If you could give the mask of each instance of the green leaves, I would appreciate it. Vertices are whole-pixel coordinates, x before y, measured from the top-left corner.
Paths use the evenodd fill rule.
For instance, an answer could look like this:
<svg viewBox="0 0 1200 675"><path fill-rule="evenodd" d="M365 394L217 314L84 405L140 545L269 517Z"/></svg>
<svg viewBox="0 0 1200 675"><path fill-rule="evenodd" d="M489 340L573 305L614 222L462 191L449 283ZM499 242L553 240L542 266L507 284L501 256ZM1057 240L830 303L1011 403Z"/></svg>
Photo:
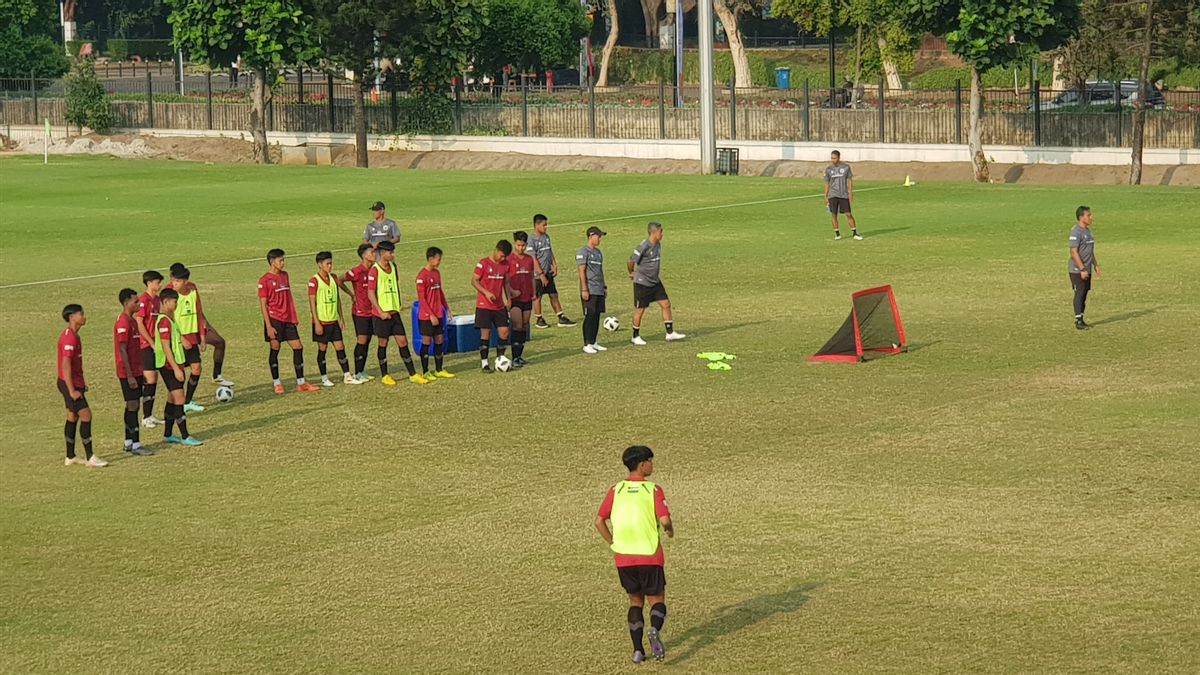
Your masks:
<svg viewBox="0 0 1200 675"><path fill-rule="evenodd" d="M907 10L905 22L913 30L945 35L950 50L976 69L984 70L996 66L1008 66L1032 58L1040 51L1053 49L1063 44L1078 31L1080 13L1078 0L1011 0L1001 3L990 0L902 0Z"/></svg>
<svg viewBox="0 0 1200 675"><path fill-rule="evenodd" d="M572 63L578 53L578 42L591 29L585 13L578 0L489 0L489 25L482 31L478 52L477 65L486 72L498 72L507 64L522 70L543 70L561 67Z"/></svg>
<svg viewBox="0 0 1200 675"><path fill-rule="evenodd" d="M316 58L318 50L311 12L313 6L306 0L168 0L172 10L168 20L175 32L175 45L186 52L190 58L215 66L226 66L240 56L247 68L264 68L273 75L281 66L310 62Z"/></svg>

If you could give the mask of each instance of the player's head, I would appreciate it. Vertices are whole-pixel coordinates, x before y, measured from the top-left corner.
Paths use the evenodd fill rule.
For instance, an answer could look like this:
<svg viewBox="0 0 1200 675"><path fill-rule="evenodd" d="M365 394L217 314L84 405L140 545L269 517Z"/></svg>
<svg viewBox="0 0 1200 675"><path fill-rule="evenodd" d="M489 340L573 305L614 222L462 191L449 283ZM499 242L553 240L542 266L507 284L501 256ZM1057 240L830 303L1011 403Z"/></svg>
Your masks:
<svg viewBox="0 0 1200 675"><path fill-rule="evenodd" d="M831 153L831 162L834 164L838 164L841 158L840 151L834 149Z"/></svg>
<svg viewBox="0 0 1200 675"><path fill-rule="evenodd" d="M533 218L533 226L536 233L540 235L544 235L548 226L548 218L543 214L538 213Z"/></svg>
<svg viewBox="0 0 1200 675"><path fill-rule="evenodd" d="M377 255L380 260L389 263L394 260L394 255L395 245L390 241L382 241L377 246Z"/></svg>
<svg viewBox="0 0 1200 675"><path fill-rule="evenodd" d="M190 270L182 265L172 265L169 273L171 278L170 283L171 287L178 291L184 288L190 278Z"/></svg>
<svg viewBox="0 0 1200 675"><path fill-rule="evenodd" d="M524 231L520 231L513 232L513 243L515 252L519 255L524 255L528 244L528 234Z"/></svg>
<svg viewBox="0 0 1200 675"><path fill-rule="evenodd" d="M138 303L137 301L138 295L135 290L128 288L123 288L118 295L118 299L123 311L128 314L132 314Z"/></svg>
<svg viewBox="0 0 1200 675"><path fill-rule="evenodd" d="M170 266L169 271L170 276L176 278L180 278L177 273L182 270L186 270L187 269L183 263L179 262L175 262Z"/></svg>
<svg viewBox="0 0 1200 675"><path fill-rule="evenodd" d="M652 462L654 455L651 449L647 446L635 445L627 448L622 455L622 462L630 472L635 472L645 477L650 476L653 470L653 466Z"/></svg>
<svg viewBox="0 0 1200 675"><path fill-rule="evenodd" d="M268 263L274 271L279 271L283 269L286 261L285 256L285 252L281 249L275 248L268 251L266 258Z"/></svg>
<svg viewBox="0 0 1200 675"><path fill-rule="evenodd" d="M435 246L427 248L426 255L427 263L433 268L437 268L440 264L443 257L443 251Z"/></svg>
<svg viewBox="0 0 1200 675"><path fill-rule="evenodd" d="M648 238L652 244L656 244L662 240L663 236L663 227L660 223L651 221L647 226Z"/></svg>
<svg viewBox="0 0 1200 675"><path fill-rule="evenodd" d="M377 219L381 219L385 216L385 212L386 208L383 202L377 201L372 205L371 209L375 218Z"/></svg>
<svg viewBox="0 0 1200 675"><path fill-rule="evenodd" d="M316 256L315 260L319 271L323 273L328 274L332 268L333 262L333 254L329 251L321 251Z"/></svg>
<svg viewBox="0 0 1200 675"><path fill-rule="evenodd" d="M375 251L373 245L366 243L358 245L357 254L362 261L368 263L373 263L375 260Z"/></svg>
<svg viewBox="0 0 1200 675"><path fill-rule="evenodd" d="M160 296L160 307L163 313L168 313L173 312L176 306L179 295L178 292L173 289L165 289Z"/></svg>
<svg viewBox="0 0 1200 675"><path fill-rule="evenodd" d="M513 248L511 243L507 240L501 240L497 242L492 258L497 262L504 262L507 258L507 256L512 254Z"/></svg>
<svg viewBox="0 0 1200 675"><path fill-rule="evenodd" d="M1092 213L1090 207L1086 206L1079 206L1076 210L1076 214L1077 222L1085 226L1090 226L1092 223Z"/></svg>
<svg viewBox="0 0 1200 675"><path fill-rule="evenodd" d="M147 270L142 276L143 284L151 294L157 294L161 288L163 277L157 270Z"/></svg>
<svg viewBox="0 0 1200 675"><path fill-rule="evenodd" d="M599 228L600 227L593 226L588 228L586 232L589 245L594 247L599 245L602 237L608 234Z"/></svg>
<svg viewBox="0 0 1200 675"><path fill-rule="evenodd" d="M82 306L78 304L73 303L65 306L62 311L62 317L66 323L76 326L83 326L86 322L86 318Z"/></svg>

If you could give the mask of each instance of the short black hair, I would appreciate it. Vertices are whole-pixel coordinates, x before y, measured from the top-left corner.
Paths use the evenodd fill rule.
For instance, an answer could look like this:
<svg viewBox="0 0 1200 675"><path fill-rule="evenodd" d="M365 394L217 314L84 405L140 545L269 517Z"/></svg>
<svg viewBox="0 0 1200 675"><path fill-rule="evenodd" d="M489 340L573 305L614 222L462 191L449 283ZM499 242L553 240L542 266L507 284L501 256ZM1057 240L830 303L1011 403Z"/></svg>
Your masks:
<svg viewBox="0 0 1200 675"><path fill-rule="evenodd" d="M172 266L170 273L173 278L182 280L186 280L190 279L190 271L188 268L181 266L177 268Z"/></svg>
<svg viewBox="0 0 1200 675"><path fill-rule="evenodd" d="M162 281L163 278L162 274L155 270L149 270L143 273L142 278L143 284L146 285L153 281Z"/></svg>
<svg viewBox="0 0 1200 675"><path fill-rule="evenodd" d="M389 240L385 240L378 243L375 247L377 251L395 251L395 244Z"/></svg>
<svg viewBox="0 0 1200 675"><path fill-rule="evenodd" d="M622 455L622 462L628 470L633 471L643 462L653 458L654 454L648 446L635 445L627 448Z"/></svg>
<svg viewBox="0 0 1200 675"><path fill-rule="evenodd" d="M1079 206L1076 210L1076 217L1078 221L1084 215L1091 212L1090 206Z"/></svg>
<svg viewBox="0 0 1200 675"><path fill-rule="evenodd" d="M275 248L268 251L266 258L267 262L270 263L277 259L285 257L285 252L281 249Z"/></svg>
<svg viewBox="0 0 1200 675"><path fill-rule="evenodd" d="M138 295L136 291L132 289L128 288L124 288L119 292L118 297L119 303L123 306L130 298L134 298Z"/></svg>
<svg viewBox="0 0 1200 675"><path fill-rule="evenodd" d="M186 267L183 263L179 262L175 262L170 266L169 271L173 276L176 271L186 269Z"/></svg>
<svg viewBox="0 0 1200 675"><path fill-rule="evenodd" d="M373 249L373 246L367 243L362 243L364 244L360 244L357 250L357 254L360 259L362 258L366 251Z"/></svg>
<svg viewBox="0 0 1200 675"><path fill-rule="evenodd" d="M431 259L435 257L442 256L444 252L439 248L435 246L433 247L429 247L426 252L426 260Z"/></svg>
<svg viewBox="0 0 1200 675"><path fill-rule="evenodd" d="M168 288L160 293L160 301L164 301L174 299L178 299L179 295L177 291L173 289Z"/></svg>
<svg viewBox="0 0 1200 675"><path fill-rule="evenodd" d="M648 222L647 232L650 233L654 231L662 231L663 227L660 222L654 221Z"/></svg>
<svg viewBox="0 0 1200 675"><path fill-rule="evenodd" d="M841 154L840 151L836 150L831 151L831 155L836 156L840 158Z"/></svg>
<svg viewBox="0 0 1200 675"><path fill-rule="evenodd" d="M332 260L333 256L332 252L328 251L321 251L316 254L316 261L318 264L326 260Z"/></svg>
<svg viewBox="0 0 1200 675"><path fill-rule="evenodd" d="M540 223L547 222L548 218L543 214L539 213L533 216L533 223L536 225Z"/></svg>
<svg viewBox="0 0 1200 675"><path fill-rule="evenodd" d="M512 244L507 240L500 240L496 245L496 249L501 251L505 256L512 254Z"/></svg>
<svg viewBox="0 0 1200 675"><path fill-rule="evenodd" d="M513 240L516 241L528 242L528 234L524 231L517 231L513 233Z"/></svg>
<svg viewBox="0 0 1200 675"><path fill-rule="evenodd" d="M62 316L65 321L69 322L71 316L77 313L83 312L82 306L76 303L72 303L65 306L62 311Z"/></svg>

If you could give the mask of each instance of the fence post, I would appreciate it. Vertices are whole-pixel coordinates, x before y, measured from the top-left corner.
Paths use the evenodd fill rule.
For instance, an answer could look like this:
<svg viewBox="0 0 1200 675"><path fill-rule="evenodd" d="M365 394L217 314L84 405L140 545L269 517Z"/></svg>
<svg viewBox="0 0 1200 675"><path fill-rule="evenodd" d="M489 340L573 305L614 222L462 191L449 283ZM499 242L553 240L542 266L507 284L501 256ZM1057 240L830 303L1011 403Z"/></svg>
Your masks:
<svg viewBox="0 0 1200 675"><path fill-rule="evenodd" d="M885 75L881 67L879 78L879 103L878 122L879 140L882 144L886 142L886 137L885 98Z"/></svg>
<svg viewBox="0 0 1200 675"><path fill-rule="evenodd" d="M275 107L275 96L272 91L271 97L266 110L266 130L271 131L275 131L275 117L274 113Z"/></svg>
<svg viewBox="0 0 1200 675"><path fill-rule="evenodd" d="M803 86L803 96L802 117L803 137L805 142L811 141L810 114L810 90L808 77L804 79Z"/></svg>
<svg viewBox="0 0 1200 675"><path fill-rule="evenodd" d="M117 62L118 66L118 79L123 78L123 64L122 60Z"/></svg>
<svg viewBox="0 0 1200 675"><path fill-rule="evenodd" d="M393 71L388 74L387 80L389 93L389 100L391 124L393 134L399 130L399 113L398 94L395 76L395 72Z"/></svg>
<svg viewBox="0 0 1200 675"><path fill-rule="evenodd" d="M522 136L529 136L528 103L528 88L526 75L522 73L520 76L521 78L522 104Z"/></svg>
<svg viewBox="0 0 1200 675"><path fill-rule="evenodd" d="M211 70L206 73L206 117L207 129L212 130L213 128L213 102L212 79L212 75Z"/></svg>
<svg viewBox="0 0 1200 675"><path fill-rule="evenodd" d="M962 86L961 79L957 79L955 87L955 144L962 144L962 118L961 114L962 102Z"/></svg>
<svg viewBox="0 0 1200 675"><path fill-rule="evenodd" d="M163 73L163 62L160 55L157 60L158 66L158 73L160 77Z"/></svg>
<svg viewBox="0 0 1200 675"><path fill-rule="evenodd" d="M329 133L333 133L335 129L334 87L334 77L332 72L327 72L327 101L328 123L328 129Z"/></svg>
<svg viewBox="0 0 1200 675"><path fill-rule="evenodd" d="M665 81L660 74L659 83L659 99L658 103L659 123L659 139L666 139L665 100Z"/></svg>
<svg viewBox="0 0 1200 675"><path fill-rule="evenodd" d="M152 74L147 65L145 72L146 87L147 107L147 117L148 127L153 128L155 125L154 120Z"/></svg>
<svg viewBox="0 0 1200 675"><path fill-rule="evenodd" d="M1042 146L1041 112L1040 101L1040 82L1036 79L1031 82L1032 103L1034 116L1034 146Z"/></svg>
<svg viewBox="0 0 1200 675"><path fill-rule="evenodd" d="M305 103L304 78L303 71L303 67L297 68L298 88L298 103L302 105Z"/></svg>
<svg viewBox="0 0 1200 675"><path fill-rule="evenodd" d="M1123 107L1120 103L1120 96L1119 91L1120 83L1118 82L1113 85L1117 88L1116 100L1117 104L1116 147L1122 147L1123 143Z"/></svg>
<svg viewBox="0 0 1200 675"><path fill-rule="evenodd" d="M174 81L174 88L181 96L184 94L183 85L183 61L181 55L177 52L172 57Z"/></svg>
<svg viewBox="0 0 1200 675"><path fill-rule="evenodd" d="M33 71L31 71L29 80L33 103L33 124L37 124L39 122L38 115L38 107L37 84Z"/></svg>
<svg viewBox="0 0 1200 675"><path fill-rule="evenodd" d="M589 104L589 132L591 138L597 138L597 133L595 95L594 84L590 75L588 78Z"/></svg>
<svg viewBox="0 0 1200 675"><path fill-rule="evenodd" d="M454 123L455 135L463 135L462 112L462 97L463 87L465 83L461 77L455 87Z"/></svg>
<svg viewBox="0 0 1200 675"><path fill-rule="evenodd" d="M730 83L730 140L736 140L737 135L736 112L736 93L735 80L731 78Z"/></svg>

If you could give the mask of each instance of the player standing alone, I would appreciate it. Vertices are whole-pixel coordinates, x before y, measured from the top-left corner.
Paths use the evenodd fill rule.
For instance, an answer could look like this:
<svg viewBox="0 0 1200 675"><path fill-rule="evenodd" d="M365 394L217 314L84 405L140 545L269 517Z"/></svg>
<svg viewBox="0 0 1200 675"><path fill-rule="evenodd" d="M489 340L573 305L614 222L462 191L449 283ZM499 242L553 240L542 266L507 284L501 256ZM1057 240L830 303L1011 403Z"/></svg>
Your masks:
<svg viewBox="0 0 1200 675"><path fill-rule="evenodd" d="M576 322L568 318L562 310L555 281L559 271L557 261L554 255L548 233L548 218L542 214L536 214L533 219L534 233L529 240L529 246L535 263L535 295L533 309L536 319L536 328L546 328L550 327L543 317L542 310L542 296L549 295L551 304L557 316L557 327L568 327L575 326Z"/></svg>
<svg viewBox="0 0 1200 675"><path fill-rule="evenodd" d="M416 278L416 290L419 303L418 322L422 344L419 350L424 375L427 380L438 378L451 379L456 377L443 368L445 328L443 322L452 318L443 290L439 268L443 255L442 249L435 247L429 247L426 252L427 263L419 272ZM428 361L432 349L436 368L430 372Z"/></svg>
<svg viewBox="0 0 1200 675"><path fill-rule="evenodd" d="M671 341L684 339L686 335L674 331L671 303L660 278L661 258L661 243L663 236L663 229L661 223L651 222L648 225L648 237L635 248L627 264L629 274L634 284L634 295L635 307L632 330L633 332L632 343L636 345L647 345L646 341L640 337L641 323L646 308L653 302L658 302L662 310L666 333L666 340Z"/></svg>
<svg viewBox="0 0 1200 675"><path fill-rule="evenodd" d="M643 609L647 602L651 604L649 637L652 654L659 661L666 655L660 636L666 617L664 560L659 527L670 537L674 536L673 524L662 488L648 480L653 471L653 452L647 446L631 446L624 451L622 461L631 474L608 491L596 518L595 527L613 552L620 582L629 599L628 624L634 650L633 663L641 663L645 658L643 643L644 618Z"/></svg>
<svg viewBox="0 0 1200 675"><path fill-rule="evenodd" d="M346 272L338 282L340 288L353 298L352 317L356 333L356 344L354 350L354 372L356 379L364 383L373 379L365 371L370 341L374 334L373 322L374 312L369 296L368 281L369 273L376 260L376 252L373 246L367 243L362 243L357 250L361 263ZM350 282L352 288L346 288L345 281Z"/></svg>
<svg viewBox="0 0 1200 675"><path fill-rule="evenodd" d="M481 366L484 373L494 372L489 364L489 352L491 332L493 327L498 333L497 359L504 356L509 340L509 318L508 311L511 305L512 291L509 280L507 258L512 252L512 244L506 240L500 240L492 254L476 264L471 285L477 290L477 303L475 313L475 325L480 331L480 346Z"/></svg>
<svg viewBox="0 0 1200 675"><path fill-rule="evenodd" d="M834 150L831 154L831 163L824 171L825 191L825 201L831 217L836 241L841 239L840 227L838 217L838 213L845 213L847 221L851 228L854 241L863 239L857 232L856 222L851 210L851 205L853 197L853 174L849 165L840 161L840 151Z"/></svg>
<svg viewBox="0 0 1200 675"><path fill-rule="evenodd" d="M141 445L140 438L139 403L145 379L142 374L140 337L137 333L135 313L138 306L138 294L133 289L125 288L120 291L118 298L122 308L115 322L113 331L116 372L125 404L124 421L125 428L124 451L137 455L150 455L154 453Z"/></svg>
<svg viewBox="0 0 1200 675"><path fill-rule="evenodd" d="M348 384L363 384L352 373L346 356L343 335L344 322L338 292L338 278L332 273L333 255L328 251L323 251L316 254L317 273L308 282L308 298L312 321L312 340L317 344L318 350L317 361L322 380L322 386L329 387L335 386L327 374L327 351L329 344L333 344L339 365L343 372L343 383Z"/></svg>
<svg viewBox="0 0 1200 675"><path fill-rule="evenodd" d="M513 234L514 252L507 259L509 267L509 284L513 293L510 312L513 349L513 367L518 369L527 364L523 357L525 345L529 332L529 323L535 291L534 285L535 263L533 256L525 255L529 236L523 231L518 231Z"/></svg>
<svg viewBox="0 0 1200 675"><path fill-rule="evenodd" d="M1076 209L1077 223L1070 232L1069 241L1070 248L1069 275L1074 293L1075 326L1079 331L1091 328L1084 320L1087 296L1090 290L1092 275L1099 276L1101 272L1094 251L1094 237L1090 228L1093 219L1090 207L1081 206Z"/></svg>
<svg viewBox="0 0 1200 675"><path fill-rule="evenodd" d="M92 414L85 395L87 390L82 367L82 345L78 332L86 323L86 317L82 307L77 304L69 304L62 310L62 316L68 325L58 339L57 354L58 387L67 410L65 428L66 456L64 465L81 464L97 468L108 466L106 462L93 454L91 428ZM86 461L77 459L75 452L77 430L84 445Z"/></svg>
<svg viewBox="0 0 1200 675"><path fill-rule="evenodd" d="M271 269L258 280L258 295L264 324L264 340L270 344L269 365L275 393L280 396L285 391L279 376L279 353L282 342L287 342L292 350L298 392L319 392L319 387L307 383L304 377L303 348L297 328L298 319L288 274L284 269L286 263L285 252L280 249L271 249L266 256Z"/></svg>

